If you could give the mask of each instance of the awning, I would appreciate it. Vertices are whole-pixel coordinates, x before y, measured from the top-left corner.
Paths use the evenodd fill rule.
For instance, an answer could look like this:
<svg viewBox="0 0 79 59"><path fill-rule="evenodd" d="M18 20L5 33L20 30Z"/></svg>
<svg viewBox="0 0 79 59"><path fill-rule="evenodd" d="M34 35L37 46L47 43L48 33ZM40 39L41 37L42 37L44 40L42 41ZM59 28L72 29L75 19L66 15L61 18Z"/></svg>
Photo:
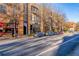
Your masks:
<svg viewBox="0 0 79 59"><path fill-rule="evenodd" d="M2 22L0 22L0 27L3 27L4 25L4 23Z"/></svg>

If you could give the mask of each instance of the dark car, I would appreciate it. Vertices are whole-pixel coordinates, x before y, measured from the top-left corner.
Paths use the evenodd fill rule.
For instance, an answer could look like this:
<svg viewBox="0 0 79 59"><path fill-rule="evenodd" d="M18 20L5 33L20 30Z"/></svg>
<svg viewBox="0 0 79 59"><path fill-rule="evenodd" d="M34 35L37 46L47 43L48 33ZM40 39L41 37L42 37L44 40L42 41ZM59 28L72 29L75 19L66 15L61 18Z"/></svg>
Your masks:
<svg viewBox="0 0 79 59"><path fill-rule="evenodd" d="M51 31L49 31L45 33L47 34L45 35L50 36L55 35L55 33Z"/></svg>
<svg viewBox="0 0 79 59"><path fill-rule="evenodd" d="M35 34L34 37L41 37L45 36L45 33L43 32L39 32Z"/></svg>

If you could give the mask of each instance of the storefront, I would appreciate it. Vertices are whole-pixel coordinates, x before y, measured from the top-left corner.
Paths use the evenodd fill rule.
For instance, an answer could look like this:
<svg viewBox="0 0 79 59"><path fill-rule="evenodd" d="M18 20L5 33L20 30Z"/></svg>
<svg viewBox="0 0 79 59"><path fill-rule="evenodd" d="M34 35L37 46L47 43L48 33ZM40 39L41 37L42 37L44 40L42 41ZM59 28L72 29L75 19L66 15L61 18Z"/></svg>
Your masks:
<svg viewBox="0 0 79 59"><path fill-rule="evenodd" d="M0 22L0 35L1 37L4 33L4 23L2 22Z"/></svg>

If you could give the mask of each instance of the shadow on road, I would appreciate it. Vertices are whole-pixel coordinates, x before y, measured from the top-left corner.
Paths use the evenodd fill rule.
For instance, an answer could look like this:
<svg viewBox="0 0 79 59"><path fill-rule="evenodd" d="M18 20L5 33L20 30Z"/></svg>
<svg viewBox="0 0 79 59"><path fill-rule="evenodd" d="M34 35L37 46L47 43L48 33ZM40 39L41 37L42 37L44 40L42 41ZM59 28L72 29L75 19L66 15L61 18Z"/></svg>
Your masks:
<svg viewBox="0 0 79 59"><path fill-rule="evenodd" d="M66 56L74 50L79 43L79 34L76 34L72 36L67 36L63 37L63 40L56 52L55 56Z"/></svg>

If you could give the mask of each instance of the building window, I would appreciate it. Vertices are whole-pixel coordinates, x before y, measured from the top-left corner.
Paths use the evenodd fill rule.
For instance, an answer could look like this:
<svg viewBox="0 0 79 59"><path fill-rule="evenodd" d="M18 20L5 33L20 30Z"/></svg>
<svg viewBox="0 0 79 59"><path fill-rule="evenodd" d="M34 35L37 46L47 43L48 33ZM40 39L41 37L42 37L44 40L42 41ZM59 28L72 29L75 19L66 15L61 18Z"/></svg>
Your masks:
<svg viewBox="0 0 79 59"><path fill-rule="evenodd" d="M35 22L35 16L36 15L32 14L32 20L31 21L33 25Z"/></svg>
<svg viewBox="0 0 79 59"><path fill-rule="evenodd" d="M33 13L38 13L38 8L37 8L33 6L32 5L31 9Z"/></svg>
<svg viewBox="0 0 79 59"><path fill-rule="evenodd" d="M32 24L37 23L39 24L40 22L39 16L38 16L34 14L32 14L32 19L31 17Z"/></svg>
<svg viewBox="0 0 79 59"><path fill-rule="evenodd" d="M39 17L35 14L32 14L31 25L31 32L34 33L41 31L40 30L40 21Z"/></svg>
<svg viewBox="0 0 79 59"><path fill-rule="evenodd" d="M6 13L6 7L2 5L0 5L0 13Z"/></svg>

